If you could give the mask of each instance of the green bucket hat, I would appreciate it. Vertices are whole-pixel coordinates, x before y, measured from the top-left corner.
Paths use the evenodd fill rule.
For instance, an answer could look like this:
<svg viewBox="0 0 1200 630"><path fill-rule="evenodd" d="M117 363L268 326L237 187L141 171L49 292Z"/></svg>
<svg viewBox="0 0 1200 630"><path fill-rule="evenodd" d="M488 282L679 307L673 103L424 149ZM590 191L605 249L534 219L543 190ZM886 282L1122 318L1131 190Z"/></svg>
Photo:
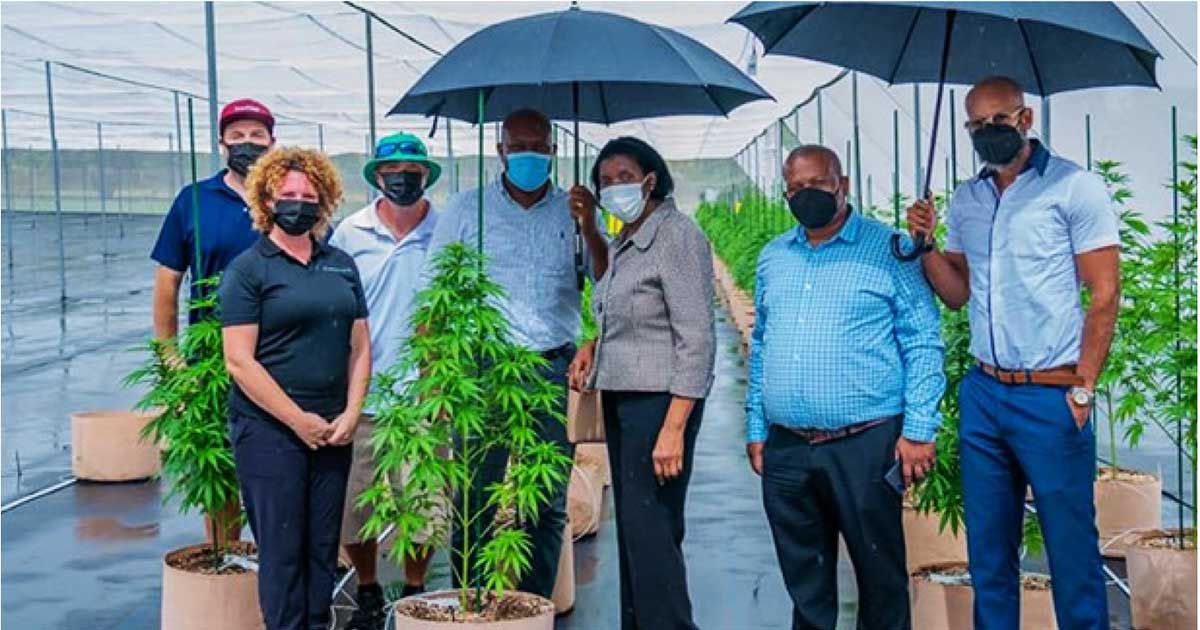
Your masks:
<svg viewBox="0 0 1200 630"><path fill-rule="evenodd" d="M429 168L429 175L426 184L426 188L432 187L441 175L441 166L429 157L424 143L415 135L403 132L399 132L382 138L377 141L372 159L368 160L364 166L362 172L364 178L373 188L378 188L375 177L375 171L379 165L391 162L410 162L423 164Z"/></svg>

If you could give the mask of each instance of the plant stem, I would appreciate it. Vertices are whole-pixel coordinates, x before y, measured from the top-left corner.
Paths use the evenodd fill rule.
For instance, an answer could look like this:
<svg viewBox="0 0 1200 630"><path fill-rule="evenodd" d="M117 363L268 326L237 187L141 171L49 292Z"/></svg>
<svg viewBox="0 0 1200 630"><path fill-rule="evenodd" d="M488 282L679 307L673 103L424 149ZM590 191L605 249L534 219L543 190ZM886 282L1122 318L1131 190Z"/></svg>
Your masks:
<svg viewBox="0 0 1200 630"><path fill-rule="evenodd" d="M1110 464L1115 472L1119 467L1117 457L1116 422L1112 412L1112 395L1111 390L1106 389L1105 393L1106 407L1106 413L1109 431Z"/></svg>

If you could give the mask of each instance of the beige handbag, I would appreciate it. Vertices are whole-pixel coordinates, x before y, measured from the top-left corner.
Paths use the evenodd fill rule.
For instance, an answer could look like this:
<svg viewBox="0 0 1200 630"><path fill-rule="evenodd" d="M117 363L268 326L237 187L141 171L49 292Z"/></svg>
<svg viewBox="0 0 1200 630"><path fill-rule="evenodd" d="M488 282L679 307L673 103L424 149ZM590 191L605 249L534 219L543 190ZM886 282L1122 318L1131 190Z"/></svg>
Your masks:
<svg viewBox="0 0 1200 630"><path fill-rule="evenodd" d="M571 390L568 397L567 432L568 441L575 444L597 442L605 442L604 421L599 391L594 390L589 392L576 392Z"/></svg>

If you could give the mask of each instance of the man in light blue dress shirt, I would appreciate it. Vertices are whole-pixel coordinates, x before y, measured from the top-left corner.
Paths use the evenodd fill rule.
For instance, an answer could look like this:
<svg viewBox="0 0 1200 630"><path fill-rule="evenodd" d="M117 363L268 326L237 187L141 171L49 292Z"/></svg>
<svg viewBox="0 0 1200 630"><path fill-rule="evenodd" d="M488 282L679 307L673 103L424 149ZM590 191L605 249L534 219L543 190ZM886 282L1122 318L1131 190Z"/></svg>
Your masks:
<svg viewBox="0 0 1200 630"><path fill-rule="evenodd" d="M764 503L788 592L793 600L793 629L831 629L836 625L838 535L843 536L854 565L859 591L859 629L894 630L910 627L905 551L901 520L901 491L884 480L895 465L909 483L925 476L932 464L935 436L941 421L938 407L945 385L938 309L918 264L898 261L890 252L891 229L854 211L845 200L849 183L835 154L822 146L803 146L790 153L784 168L789 208L801 225L770 242L761 252L757 267L755 293L756 320L751 342L747 403L747 448L753 469L762 476Z"/></svg>
<svg viewBox="0 0 1200 630"><path fill-rule="evenodd" d="M563 191L548 180L555 151L550 120L535 110L520 110L509 115L503 123L501 141L497 148L505 168L502 175L483 189L483 243L488 275L504 289L506 295L497 305L509 324L514 341L542 354L550 364L543 376L562 387L561 410L566 413L567 369L574 356L581 323L581 288L577 277L575 227L578 222L585 246L583 268L595 277L602 275L608 263L608 247L593 205L579 203L580 191ZM566 520L566 479L528 530L532 542L531 567L517 588L546 597L552 596ZM454 197L440 217L430 247L431 255L453 241L474 246L480 229L478 215L478 188ZM503 480L509 455L498 448L489 452L482 472L476 476L471 498L486 496L482 489ZM540 427L540 438L557 444L569 456L574 453L563 424L544 417ZM491 506L477 522L490 524L494 510ZM461 532L456 526L454 549L460 549ZM451 566L462 566L457 558Z"/></svg>
<svg viewBox="0 0 1200 630"><path fill-rule="evenodd" d="M972 353L979 363L960 384L960 452L976 630L1017 630L1020 616L1019 557L1026 486L1032 486L1054 584L1053 593L1058 626L1078 630L1108 629L1107 601L1094 513L1095 437L1089 418L1095 384L1109 350L1119 302L1119 237L1117 217L1103 181L1076 164L1050 153L1044 145L1026 137L1033 124L1033 111L1024 105L1022 88L1009 78L995 77L979 82L966 97L967 127L985 169L957 189L950 203L945 251L925 254L922 267L938 295L951 308L969 307ZM937 223L932 205L921 201L908 211L912 232L931 234ZM1086 314L1080 300L1081 282L1091 295Z"/></svg>

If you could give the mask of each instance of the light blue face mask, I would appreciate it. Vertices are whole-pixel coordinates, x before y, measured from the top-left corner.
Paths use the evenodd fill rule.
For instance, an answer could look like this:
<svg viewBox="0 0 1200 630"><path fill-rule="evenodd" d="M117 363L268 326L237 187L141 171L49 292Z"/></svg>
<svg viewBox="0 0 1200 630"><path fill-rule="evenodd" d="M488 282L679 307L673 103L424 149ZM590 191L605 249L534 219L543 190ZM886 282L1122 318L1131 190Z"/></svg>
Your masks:
<svg viewBox="0 0 1200 630"><path fill-rule="evenodd" d="M521 152L508 155L505 176L516 187L526 192L533 192L539 189L549 180L551 155L534 152Z"/></svg>

